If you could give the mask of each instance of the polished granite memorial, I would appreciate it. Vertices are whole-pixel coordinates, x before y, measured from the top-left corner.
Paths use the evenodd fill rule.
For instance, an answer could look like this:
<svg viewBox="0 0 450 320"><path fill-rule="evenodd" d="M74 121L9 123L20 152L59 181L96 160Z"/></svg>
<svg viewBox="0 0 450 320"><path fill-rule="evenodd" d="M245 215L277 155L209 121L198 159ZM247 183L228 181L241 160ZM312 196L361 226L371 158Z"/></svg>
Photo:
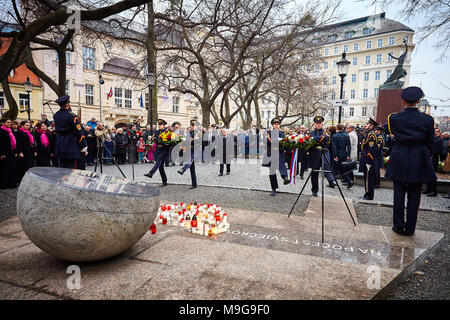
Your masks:
<svg viewBox="0 0 450 320"><path fill-rule="evenodd" d="M229 215L230 229L225 233L210 237L193 234L175 226L157 225L156 235L148 232L128 250L111 259L89 264L75 264L81 268L81 288L75 291L67 287L69 263L50 257L32 244L22 232L16 218L12 218L0 224L0 239L10 233L11 237L0 252L0 280L28 289L46 293L58 297L74 299L293 299L371 299L382 298L417 268L436 249L443 237L442 233L427 232L418 230L413 237L399 236L388 227L358 223L355 227L345 209L342 199L327 197L325 204L325 238L321 243L321 220L317 208L320 204L320 198L312 198L303 217L295 214L290 216L273 213L222 207ZM354 209L352 202L348 200L352 213Z"/></svg>
<svg viewBox="0 0 450 320"><path fill-rule="evenodd" d="M159 190L147 184L94 172L59 168L36 167L28 170L21 183L17 195L17 206L18 218L25 233L34 244L49 254L64 260L75 261L95 261L111 257L120 253L132 246L145 234L156 216L159 205Z"/></svg>

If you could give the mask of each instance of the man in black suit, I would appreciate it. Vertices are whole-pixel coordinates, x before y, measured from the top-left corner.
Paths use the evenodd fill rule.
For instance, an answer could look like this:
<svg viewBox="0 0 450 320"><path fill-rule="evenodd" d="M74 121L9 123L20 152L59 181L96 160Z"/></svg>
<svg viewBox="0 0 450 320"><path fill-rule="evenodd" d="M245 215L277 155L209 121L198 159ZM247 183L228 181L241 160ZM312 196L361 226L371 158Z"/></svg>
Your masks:
<svg viewBox="0 0 450 320"><path fill-rule="evenodd" d="M164 169L164 165L169 156L169 147L166 145L158 143L158 138L160 134L166 131L165 125L168 123L162 119L158 119L158 130L155 131L155 134L152 140L157 142L155 153L156 163L148 173L143 175L149 178L153 178L152 177L158 168L162 179L162 183L161 187L167 186L167 177Z"/></svg>
<svg viewBox="0 0 450 320"><path fill-rule="evenodd" d="M434 140L434 118L419 111L416 105L424 95L423 91L417 87L408 87L403 90L401 95L405 109L401 112L389 115L384 129L395 137L395 142L386 171L385 177L393 180L394 188L393 231L401 235L414 235L420 202L422 183L427 183L436 181L436 175L432 164L431 157ZM407 211L407 218L405 223L405 197L406 193L408 194Z"/></svg>
<svg viewBox="0 0 450 320"><path fill-rule="evenodd" d="M350 139L348 135L344 130L344 125L338 123L336 132L333 136L331 140L332 152L334 157L333 159L335 167L341 176L347 184L347 189L352 188L353 184L347 173L343 170L342 166L342 162L350 160L350 156L351 148Z"/></svg>

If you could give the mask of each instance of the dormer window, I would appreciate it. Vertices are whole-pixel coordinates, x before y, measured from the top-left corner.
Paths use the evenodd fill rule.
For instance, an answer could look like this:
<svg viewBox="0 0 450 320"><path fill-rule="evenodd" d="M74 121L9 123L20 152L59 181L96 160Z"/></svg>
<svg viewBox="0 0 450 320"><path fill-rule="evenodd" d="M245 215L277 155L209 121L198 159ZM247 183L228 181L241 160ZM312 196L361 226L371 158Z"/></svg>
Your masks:
<svg viewBox="0 0 450 320"><path fill-rule="evenodd" d="M336 41L337 37L337 35L331 35L328 37L328 41L331 42L332 42Z"/></svg>
<svg viewBox="0 0 450 320"><path fill-rule="evenodd" d="M370 35L372 33L373 29L369 28L364 28L363 31L363 35Z"/></svg>
<svg viewBox="0 0 450 320"><path fill-rule="evenodd" d="M111 20L110 23L111 28L118 29L119 29L121 25L120 25L119 21L115 20Z"/></svg>
<svg viewBox="0 0 450 320"><path fill-rule="evenodd" d="M345 33L345 38L348 39L353 37L355 33L354 31L350 31Z"/></svg>

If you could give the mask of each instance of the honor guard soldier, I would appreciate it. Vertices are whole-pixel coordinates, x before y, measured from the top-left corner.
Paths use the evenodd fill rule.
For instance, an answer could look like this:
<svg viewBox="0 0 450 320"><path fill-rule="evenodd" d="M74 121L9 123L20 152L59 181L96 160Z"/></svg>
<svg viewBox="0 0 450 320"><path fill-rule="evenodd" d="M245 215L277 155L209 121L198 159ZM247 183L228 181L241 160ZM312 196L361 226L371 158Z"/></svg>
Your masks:
<svg viewBox="0 0 450 320"><path fill-rule="evenodd" d="M381 168L384 168L384 154L385 140L383 135L384 131L384 127L380 125L375 128L375 132L377 136L378 153L377 154L377 165L378 163L377 171L375 175L375 188L379 188L381 180L380 171Z"/></svg>
<svg viewBox="0 0 450 320"><path fill-rule="evenodd" d="M365 193L362 199L367 200L373 200L374 196L375 180L375 176L378 171L378 138L374 129L379 125L376 121L370 118L365 127L365 131L361 145L361 158L360 163L359 172L363 172L364 176L365 188Z"/></svg>
<svg viewBox="0 0 450 320"><path fill-rule="evenodd" d="M70 105L70 96L65 95L54 101L59 104L60 108L54 115L56 137L55 148L55 156L58 160L60 167L76 169L80 158L80 151L87 151L87 144L84 136L82 133L82 129L77 115L71 112Z"/></svg>
<svg viewBox="0 0 450 320"><path fill-rule="evenodd" d="M312 188L311 190L313 196L317 197L319 188L318 177L320 173L315 170L319 170L322 166L326 170L330 170L328 163L330 163L329 148L330 142L330 138L323 129L324 116L317 116L313 118L314 124L314 130L311 131L311 137L317 142L314 146L309 149L309 166L312 170L311 177ZM329 187L333 188L336 184L332 175L329 171L325 176L329 183ZM325 155L322 154L323 150L321 149L325 149Z"/></svg>
<svg viewBox="0 0 450 320"><path fill-rule="evenodd" d="M185 171L190 170L191 179L192 185L189 189L193 189L197 187L197 179L195 169L195 155L194 151L195 141L199 141L196 143L201 144L202 142L202 134L199 122L195 120L191 120L190 123L191 125L189 133L191 150L190 149L191 154L190 159L181 169L177 171L179 174L183 175ZM198 136L196 138L196 134L197 132Z"/></svg>
<svg viewBox="0 0 450 320"><path fill-rule="evenodd" d="M279 118L275 118L270 121L273 127L273 131L268 130L266 135L267 139L267 157L271 157L273 150L274 154L278 153L278 168L276 168L271 162L269 166L270 171L269 176L272 191L271 196L276 196L276 189L278 188L278 184L276 176L276 169L278 169L282 178L283 178L285 186L291 182L287 178L288 175L285 163L285 156L284 151L279 148L279 146L272 149L272 135L276 138L280 139L284 138L284 133L280 129L281 120Z"/></svg>
<svg viewBox="0 0 450 320"><path fill-rule="evenodd" d="M167 177L164 169L164 165L169 156L169 147L163 144L158 144L158 139L161 133L162 133L168 130L164 126L168 123L162 119L157 119L158 126L158 130L156 130L154 135L152 139L153 141L157 142L157 144L155 152L155 156L156 160L155 164L149 172L149 173L143 175L151 179L158 168L162 179L162 183L161 187L167 186Z"/></svg>
<svg viewBox="0 0 450 320"><path fill-rule="evenodd" d="M402 104L405 108L402 112L390 114L384 129L395 137L395 141L387 167L385 177L393 180L394 188L393 231L401 235L414 235L421 195L421 191L422 183L434 182L437 178L432 163L431 158L434 136L434 119L430 116L420 112L416 105L424 95L423 91L418 87L407 87L401 92ZM406 213L407 218L405 223L405 194L408 194L407 208Z"/></svg>

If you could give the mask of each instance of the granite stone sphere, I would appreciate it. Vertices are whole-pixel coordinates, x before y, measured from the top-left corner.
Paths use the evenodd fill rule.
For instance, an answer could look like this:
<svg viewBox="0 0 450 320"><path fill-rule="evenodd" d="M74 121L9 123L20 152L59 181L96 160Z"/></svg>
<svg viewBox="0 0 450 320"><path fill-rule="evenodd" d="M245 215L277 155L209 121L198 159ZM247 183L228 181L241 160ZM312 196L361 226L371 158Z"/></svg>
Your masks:
<svg viewBox="0 0 450 320"><path fill-rule="evenodd" d="M131 247L146 233L156 217L159 205L159 190L147 184L121 178L93 172L60 168L36 167L28 170L19 187L17 195L17 206L18 218L25 233L34 244L48 254L64 260L79 262L97 261L117 255Z"/></svg>

